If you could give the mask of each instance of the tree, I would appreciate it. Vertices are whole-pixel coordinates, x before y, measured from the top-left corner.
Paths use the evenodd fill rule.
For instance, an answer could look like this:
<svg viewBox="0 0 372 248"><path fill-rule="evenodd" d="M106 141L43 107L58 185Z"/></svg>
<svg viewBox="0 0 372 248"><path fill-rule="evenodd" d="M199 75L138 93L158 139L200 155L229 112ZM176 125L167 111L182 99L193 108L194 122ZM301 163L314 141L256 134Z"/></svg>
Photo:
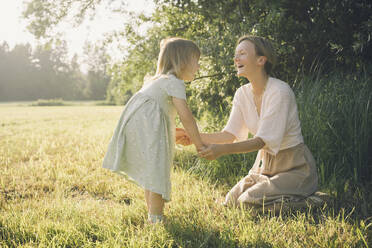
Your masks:
<svg viewBox="0 0 372 248"><path fill-rule="evenodd" d="M4 101L13 100L22 100L27 94L29 87L29 77L32 71L31 54L31 48L30 44L19 44L15 46L11 51L5 42L4 42L0 53L2 58L2 63L0 63L1 78L0 81L0 99Z"/></svg>
<svg viewBox="0 0 372 248"><path fill-rule="evenodd" d="M97 44L93 45L89 43L85 44L84 52L85 56L84 60L88 67L88 70L86 78L87 82L86 88L84 89L84 93L87 98L95 100L102 100L106 98L106 93L110 78L107 71L108 64L110 59L107 53L105 46L102 44Z"/></svg>
<svg viewBox="0 0 372 248"><path fill-rule="evenodd" d="M62 98L66 100L70 100L74 99L74 94L73 92L75 89L73 78L71 73L70 68L69 62L67 56L67 49L66 42L62 41L53 43L49 43L45 45L41 45L36 48L33 56L34 60L34 64L37 69L37 73L35 79L36 86L35 88L39 90L42 89L42 94L40 91L39 98Z"/></svg>

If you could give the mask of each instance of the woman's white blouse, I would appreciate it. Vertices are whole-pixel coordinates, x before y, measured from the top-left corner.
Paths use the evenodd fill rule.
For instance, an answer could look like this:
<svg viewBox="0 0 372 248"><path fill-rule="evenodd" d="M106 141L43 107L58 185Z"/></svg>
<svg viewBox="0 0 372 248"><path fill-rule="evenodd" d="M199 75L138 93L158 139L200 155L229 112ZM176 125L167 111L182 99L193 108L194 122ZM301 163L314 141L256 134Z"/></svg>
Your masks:
<svg viewBox="0 0 372 248"><path fill-rule="evenodd" d="M260 137L265 143L264 149L275 156L280 151L295 146L303 142L303 141L295 96L292 90L287 83L275 78L269 77L267 85L262 97L260 116L258 114L253 98L252 86L250 83L242 86L236 91L233 101L232 110L227 124L223 131L226 131L234 135L239 142L247 139L249 132L256 137Z"/></svg>

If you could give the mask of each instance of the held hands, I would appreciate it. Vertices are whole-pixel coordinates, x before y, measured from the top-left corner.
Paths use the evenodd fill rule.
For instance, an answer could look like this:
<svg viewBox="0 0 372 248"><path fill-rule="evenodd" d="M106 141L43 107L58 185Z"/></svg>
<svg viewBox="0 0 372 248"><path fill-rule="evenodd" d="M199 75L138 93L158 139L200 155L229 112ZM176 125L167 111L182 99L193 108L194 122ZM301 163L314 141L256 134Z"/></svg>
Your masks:
<svg viewBox="0 0 372 248"><path fill-rule="evenodd" d="M184 146L188 146L192 144L193 144L190 138L186 132L183 128L176 128L176 144L180 144ZM206 148L207 146L207 144L204 144L200 147L196 147L196 148L198 152Z"/></svg>
<svg viewBox="0 0 372 248"><path fill-rule="evenodd" d="M180 128L176 128L176 144L180 144L184 146L188 146L192 144L191 140L187 134L184 129Z"/></svg>
<svg viewBox="0 0 372 248"><path fill-rule="evenodd" d="M221 156L222 152L221 145L217 144L205 144L204 146L198 149L197 147L198 155L201 157L209 160L213 160ZM176 144L180 144L184 146L188 146L192 144L191 140L183 128L176 128Z"/></svg>
<svg viewBox="0 0 372 248"><path fill-rule="evenodd" d="M222 146L219 144L209 144L206 148L199 151L198 150L198 155L203 158L205 158L209 160L213 160L216 159L222 155L223 155L222 150Z"/></svg>

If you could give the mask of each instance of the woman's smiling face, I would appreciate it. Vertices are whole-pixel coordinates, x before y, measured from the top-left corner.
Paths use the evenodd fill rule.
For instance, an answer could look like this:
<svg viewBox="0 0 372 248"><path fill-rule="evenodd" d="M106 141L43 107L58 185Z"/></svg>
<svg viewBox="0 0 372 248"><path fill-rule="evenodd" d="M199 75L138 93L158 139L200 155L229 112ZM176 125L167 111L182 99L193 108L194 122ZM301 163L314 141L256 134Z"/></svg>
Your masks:
<svg viewBox="0 0 372 248"><path fill-rule="evenodd" d="M258 69L259 65L257 64L257 60L259 56L256 55L255 45L251 42L247 40L243 41L236 47L234 59L234 63L236 67L238 76L242 76L247 78L254 72Z"/></svg>

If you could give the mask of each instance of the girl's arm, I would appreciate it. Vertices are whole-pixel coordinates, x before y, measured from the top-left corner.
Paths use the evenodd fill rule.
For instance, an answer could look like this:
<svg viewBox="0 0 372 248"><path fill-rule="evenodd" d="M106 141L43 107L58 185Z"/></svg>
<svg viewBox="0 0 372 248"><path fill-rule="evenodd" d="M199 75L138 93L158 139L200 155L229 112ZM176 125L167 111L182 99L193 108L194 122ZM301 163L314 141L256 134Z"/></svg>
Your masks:
<svg viewBox="0 0 372 248"><path fill-rule="evenodd" d="M242 153L246 153L256 151L264 147L265 145L264 141L260 138L258 137L254 137L256 138L252 138L245 141L229 144L212 144L210 145L205 149L199 152L199 156L211 160L215 159L223 155L232 154Z"/></svg>
<svg viewBox="0 0 372 248"><path fill-rule="evenodd" d="M204 145L200 136L199 131L194 118L185 100L174 97L172 97L172 100L175 107L182 123L188 135L198 151L202 149Z"/></svg>

